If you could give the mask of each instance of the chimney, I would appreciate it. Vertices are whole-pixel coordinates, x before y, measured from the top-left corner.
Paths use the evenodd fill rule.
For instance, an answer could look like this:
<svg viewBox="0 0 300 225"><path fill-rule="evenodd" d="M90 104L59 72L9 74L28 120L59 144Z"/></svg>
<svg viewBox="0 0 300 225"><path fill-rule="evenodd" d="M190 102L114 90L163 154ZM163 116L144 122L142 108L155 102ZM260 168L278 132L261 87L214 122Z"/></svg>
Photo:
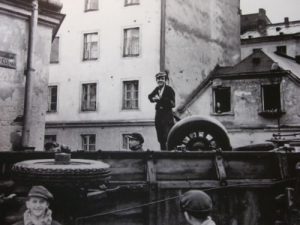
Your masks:
<svg viewBox="0 0 300 225"><path fill-rule="evenodd" d="M267 35L266 34L266 19L265 21L266 15L266 10L262 8L259 9L259 10L257 22L257 28L259 33L263 36Z"/></svg>
<svg viewBox="0 0 300 225"><path fill-rule="evenodd" d="M300 55L296 55L295 58L296 63L300 64Z"/></svg>
<svg viewBox="0 0 300 225"><path fill-rule="evenodd" d="M259 16L265 16L266 14L266 10L262 8L259 8Z"/></svg>
<svg viewBox="0 0 300 225"><path fill-rule="evenodd" d="M289 17L285 17L284 20L285 27L289 27Z"/></svg>

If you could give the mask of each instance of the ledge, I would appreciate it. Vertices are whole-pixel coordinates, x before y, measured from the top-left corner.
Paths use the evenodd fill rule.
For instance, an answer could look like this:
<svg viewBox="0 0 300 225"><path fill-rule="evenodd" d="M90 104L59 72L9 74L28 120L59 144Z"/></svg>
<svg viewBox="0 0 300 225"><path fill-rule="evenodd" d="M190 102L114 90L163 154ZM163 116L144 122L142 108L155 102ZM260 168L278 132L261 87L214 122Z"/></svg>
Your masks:
<svg viewBox="0 0 300 225"><path fill-rule="evenodd" d="M287 113L284 111L280 112L266 111L262 111L258 113L260 116L267 118L278 118Z"/></svg>
<svg viewBox="0 0 300 225"><path fill-rule="evenodd" d="M210 113L211 116L234 116L234 113L232 112L226 112L222 113Z"/></svg>
<svg viewBox="0 0 300 225"><path fill-rule="evenodd" d="M105 121L50 121L46 122L46 128L84 128L89 127L87 128L94 127L122 127L127 126L125 127L132 126L154 126L154 121L152 120L147 120L139 121L135 120L131 121L127 120L109 120Z"/></svg>

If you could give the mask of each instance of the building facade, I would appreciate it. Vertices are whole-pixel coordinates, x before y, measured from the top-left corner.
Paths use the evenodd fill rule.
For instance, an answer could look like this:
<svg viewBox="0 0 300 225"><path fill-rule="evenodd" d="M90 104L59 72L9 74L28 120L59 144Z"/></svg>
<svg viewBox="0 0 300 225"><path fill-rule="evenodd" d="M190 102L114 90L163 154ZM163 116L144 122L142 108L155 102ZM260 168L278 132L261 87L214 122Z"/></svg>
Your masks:
<svg viewBox="0 0 300 225"><path fill-rule="evenodd" d="M153 150L159 149L154 126L154 107L146 98L156 85L154 75L161 70L169 69L170 77L170 85L175 89L177 106L185 99L210 72L218 64L225 66L233 65L240 59L239 38L239 0L214 1L196 0L185 2L178 2L170 0L155 0L151 1L139 0L85 0L69 1L65 0L63 11L67 16L52 47L51 64L50 73L46 130L46 142L53 141L68 145L74 150L128 150L127 133L138 132L144 136L145 140L144 148ZM228 36L232 37L229 42Z"/></svg>
<svg viewBox="0 0 300 225"><path fill-rule="evenodd" d="M300 91L300 62L293 58L280 55L273 52L268 52L260 50L255 50L254 52L239 63L232 67L217 67L211 75L199 85L198 90L191 95L184 104L178 108L178 112L183 116L187 116L199 113L202 115L213 117L220 121L228 130L232 146L237 147L252 144L264 143L272 138L274 133L280 132L284 134L299 133L300 129L300 101L299 97Z"/></svg>
<svg viewBox="0 0 300 225"><path fill-rule="evenodd" d="M54 2L36 1L36 5L32 5L30 1L10 1L0 0L0 32L1 36L0 45L0 151L17 150L28 147L32 147L38 150L43 150L46 105L49 68L50 53L52 38L55 34L63 20L64 16L59 13L62 6L59 1ZM25 120L24 115L24 103L27 90L25 86L28 75L28 70L31 70L31 95L30 99L32 104L26 109L31 119L28 123L27 129L28 133L25 147L21 141L24 127ZM37 23L35 34L30 34L32 13L33 9L39 7L40 11L36 17ZM32 54L30 68L28 67L29 63L29 49L35 49ZM35 36L34 42L29 41L33 35Z"/></svg>
<svg viewBox="0 0 300 225"><path fill-rule="evenodd" d="M300 56L300 21L289 21L289 17L285 17L283 22L279 23L271 23L267 17L265 9L260 9L258 14L254 14L242 15L241 20L241 53L242 59L246 57L252 53L253 49L258 49L260 48L269 51L277 52L281 54L287 55L294 58Z"/></svg>

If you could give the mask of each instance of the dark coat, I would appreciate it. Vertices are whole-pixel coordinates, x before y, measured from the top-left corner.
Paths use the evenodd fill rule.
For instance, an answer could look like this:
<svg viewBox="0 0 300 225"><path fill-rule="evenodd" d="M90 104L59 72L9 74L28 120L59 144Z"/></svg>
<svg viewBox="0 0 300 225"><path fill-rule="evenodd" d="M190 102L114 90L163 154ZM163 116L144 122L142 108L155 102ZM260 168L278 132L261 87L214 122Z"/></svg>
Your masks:
<svg viewBox="0 0 300 225"><path fill-rule="evenodd" d="M155 109L157 110L159 109L170 110L175 107L175 93L171 86L165 85L165 87L164 91L160 100L156 102L156 103ZM151 103L155 102L153 99L154 96L159 95L159 87L156 87L148 96L149 99Z"/></svg>
<svg viewBox="0 0 300 225"><path fill-rule="evenodd" d="M161 151L162 150L166 150L167 146L166 145L168 134L170 130L174 124L174 119L173 115L172 108L175 107L175 93L171 86L165 85L165 87L161 97L160 100L156 101L153 100L154 97L159 95L159 87L156 87L148 96L148 97L151 103L156 102L156 106L155 107L156 111L155 118L155 126L157 134L157 138L160 144Z"/></svg>
<svg viewBox="0 0 300 225"><path fill-rule="evenodd" d="M24 225L24 221L22 220L20 221L13 224L14 225ZM53 219L51 225L62 225L60 223L54 220Z"/></svg>

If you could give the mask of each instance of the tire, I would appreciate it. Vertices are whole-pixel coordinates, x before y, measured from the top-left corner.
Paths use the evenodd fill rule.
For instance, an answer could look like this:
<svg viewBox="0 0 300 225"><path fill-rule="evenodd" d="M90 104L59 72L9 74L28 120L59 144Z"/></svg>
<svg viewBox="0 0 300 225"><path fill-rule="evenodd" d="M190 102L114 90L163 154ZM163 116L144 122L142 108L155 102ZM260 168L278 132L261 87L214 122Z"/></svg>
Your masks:
<svg viewBox="0 0 300 225"><path fill-rule="evenodd" d="M189 151L208 151L218 149L225 151L232 150L229 138L226 130L224 126L218 121L212 118L208 118L199 116L192 116L186 118L175 124L169 133L167 141L167 150L175 150L179 147Z"/></svg>
<svg viewBox="0 0 300 225"><path fill-rule="evenodd" d="M39 160L29 160L20 162L15 164L12 168L13 177L17 182L43 185L47 186L70 187L96 187L102 184L108 180L110 171L109 169L109 165L104 163L100 161L90 160L72 159L71 164L67 165L56 165L52 159L43 159Z"/></svg>

